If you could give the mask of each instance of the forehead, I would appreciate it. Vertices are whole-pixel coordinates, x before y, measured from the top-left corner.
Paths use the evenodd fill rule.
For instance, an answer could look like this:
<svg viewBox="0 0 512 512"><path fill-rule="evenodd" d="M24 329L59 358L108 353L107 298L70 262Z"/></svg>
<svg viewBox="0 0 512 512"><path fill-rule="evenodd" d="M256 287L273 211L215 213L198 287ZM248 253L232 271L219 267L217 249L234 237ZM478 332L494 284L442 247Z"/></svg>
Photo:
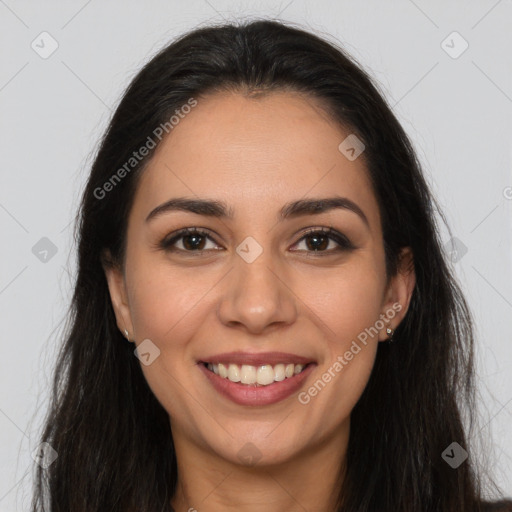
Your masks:
<svg viewBox="0 0 512 512"><path fill-rule="evenodd" d="M342 128L328 117L317 101L297 93L275 92L256 98L225 92L197 99L197 106L179 120L170 133L160 144L140 180L133 209L140 215L145 215L156 206L174 197L187 196L222 200L231 206L237 218L267 215L273 218L284 203L308 197L329 197L336 195L347 197L363 208L371 226L379 225L378 207L370 183L363 157L351 161L337 148L351 132Z"/></svg>

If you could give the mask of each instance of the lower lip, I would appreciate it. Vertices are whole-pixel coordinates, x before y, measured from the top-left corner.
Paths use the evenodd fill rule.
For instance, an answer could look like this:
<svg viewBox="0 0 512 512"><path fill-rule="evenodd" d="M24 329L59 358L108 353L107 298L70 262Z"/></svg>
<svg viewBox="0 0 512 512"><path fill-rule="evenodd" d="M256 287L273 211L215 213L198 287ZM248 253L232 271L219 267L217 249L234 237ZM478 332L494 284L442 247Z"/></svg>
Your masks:
<svg viewBox="0 0 512 512"><path fill-rule="evenodd" d="M198 365L213 386L218 392L232 401L240 405L256 406L273 404L278 402L287 398L299 390L305 380L317 364L311 363L300 373L291 377L278 382L264 386L258 386L235 383L226 378L221 377L213 372L207 369L203 363L198 363Z"/></svg>

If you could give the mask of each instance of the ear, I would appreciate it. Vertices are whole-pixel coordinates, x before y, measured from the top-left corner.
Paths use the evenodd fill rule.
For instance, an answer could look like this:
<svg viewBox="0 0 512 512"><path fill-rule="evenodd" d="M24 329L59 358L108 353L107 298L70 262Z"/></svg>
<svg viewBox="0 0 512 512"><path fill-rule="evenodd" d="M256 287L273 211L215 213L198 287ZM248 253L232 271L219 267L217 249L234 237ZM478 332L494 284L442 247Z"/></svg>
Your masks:
<svg viewBox="0 0 512 512"><path fill-rule="evenodd" d="M123 270L112 260L110 253L107 251L101 256L102 264L106 277L108 285L110 297L116 318L116 322L118 327L124 337L126 329L128 332L128 337L130 341L134 341L135 335L131 318L125 279Z"/></svg>
<svg viewBox="0 0 512 512"><path fill-rule="evenodd" d="M381 318L384 322L384 328L379 330L379 341L385 341L390 337L386 332L386 328L396 329L406 315L411 299L416 282L413 254L410 247L404 247L401 251L396 275L390 279L386 292L381 314Z"/></svg>

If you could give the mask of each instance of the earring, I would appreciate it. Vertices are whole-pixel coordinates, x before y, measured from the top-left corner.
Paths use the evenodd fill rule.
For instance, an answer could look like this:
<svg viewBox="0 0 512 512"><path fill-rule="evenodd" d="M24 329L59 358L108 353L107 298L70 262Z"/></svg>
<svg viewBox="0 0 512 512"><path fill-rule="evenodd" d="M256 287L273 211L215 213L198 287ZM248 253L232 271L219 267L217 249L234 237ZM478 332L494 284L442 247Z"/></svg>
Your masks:
<svg viewBox="0 0 512 512"><path fill-rule="evenodd" d="M124 330L124 334L127 340L130 342L129 335L128 331L125 328Z"/></svg>
<svg viewBox="0 0 512 512"><path fill-rule="evenodd" d="M387 343L391 343L395 341L393 338L395 330L394 332L394 330L390 328L386 328L386 334L389 336L387 340L386 339Z"/></svg>

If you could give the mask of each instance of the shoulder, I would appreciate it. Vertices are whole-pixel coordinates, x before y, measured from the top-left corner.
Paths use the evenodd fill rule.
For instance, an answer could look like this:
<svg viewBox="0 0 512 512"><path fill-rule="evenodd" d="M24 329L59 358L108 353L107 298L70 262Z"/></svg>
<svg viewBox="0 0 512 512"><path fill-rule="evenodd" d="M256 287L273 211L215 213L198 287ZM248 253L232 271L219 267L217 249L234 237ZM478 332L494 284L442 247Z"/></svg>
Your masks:
<svg viewBox="0 0 512 512"><path fill-rule="evenodd" d="M512 500L503 500L495 502L482 502L481 511L484 512L512 512Z"/></svg>

